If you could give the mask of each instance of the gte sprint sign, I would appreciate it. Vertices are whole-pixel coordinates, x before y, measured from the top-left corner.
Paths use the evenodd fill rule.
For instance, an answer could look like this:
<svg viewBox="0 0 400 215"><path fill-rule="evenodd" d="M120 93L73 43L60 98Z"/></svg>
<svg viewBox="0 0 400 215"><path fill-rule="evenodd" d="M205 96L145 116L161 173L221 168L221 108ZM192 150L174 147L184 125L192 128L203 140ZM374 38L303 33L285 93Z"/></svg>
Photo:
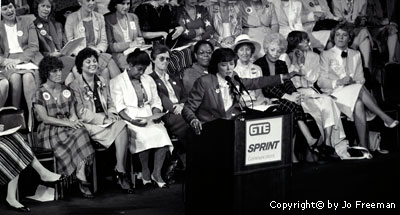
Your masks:
<svg viewBox="0 0 400 215"><path fill-rule="evenodd" d="M262 119L254 120L250 120L246 121L246 150L245 165L249 165L262 163L276 161L280 161L282 154L282 116L277 118Z"/></svg>

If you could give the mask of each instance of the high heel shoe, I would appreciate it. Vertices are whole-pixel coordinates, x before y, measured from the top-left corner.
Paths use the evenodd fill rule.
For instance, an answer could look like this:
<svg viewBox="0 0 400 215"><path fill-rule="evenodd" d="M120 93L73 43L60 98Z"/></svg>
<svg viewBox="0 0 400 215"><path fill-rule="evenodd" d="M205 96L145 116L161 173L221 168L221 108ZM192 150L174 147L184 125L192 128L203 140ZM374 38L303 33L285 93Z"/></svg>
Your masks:
<svg viewBox="0 0 400 215"><path fill-rule="evenodd" d="M132 187L130 180L129 182L129 177L127 173L124 173L120 172L116 169L114 170L115 174L115 179L117 183L118 184L120 185L123 190L124 190L129 194L133 194L134 192L133 188Z"/></svg>
<svg viewBox="0 0 400 215"><path fill-rule="evenodd" d="M12 206L6 199L7 206L10 208L19 212L29 212L31 211L29 207L24 207L26 206L20 207L19 208Z"/></svg>
<svg viewBox="0 0 400 215"><path fill-rule="evenodd" d="M48 187L53 186L57 184L59 184L63 182L67 179L67 176L63 174L61 174L60 178L54 181L42 181L41 184Z"/></svg>
<svg viewBox="0 0 400 215"><path fill-rule="evenodd" d="M89 183L85 182L82 182L82 180L79 184L79 189L81 193L84 198L93 199L94 197L94 196L89 187Z"/></svg>
<svg viewBox="0 0 400 215"><path fill-rule="evenodd" d="M160 188L169 188L167 184L164 182L160 182L156 181L156 180L152 174L151 177L151 178L154 183Z"/></svg>
<svg viewBox="0 0 400 215"><path fill-rule="evenodd" d="M151 185L151 180L145 180L142 176L141 180L142 178L143 186L145 186Z"/></svg>
<svg viewBox="0 0 400 215"><path fill-rule="evenodd" d="M399 123L399 121L397 120L395 120L389 125L385 123L384 122L385 127L392 128L396 127Z"/></svg>

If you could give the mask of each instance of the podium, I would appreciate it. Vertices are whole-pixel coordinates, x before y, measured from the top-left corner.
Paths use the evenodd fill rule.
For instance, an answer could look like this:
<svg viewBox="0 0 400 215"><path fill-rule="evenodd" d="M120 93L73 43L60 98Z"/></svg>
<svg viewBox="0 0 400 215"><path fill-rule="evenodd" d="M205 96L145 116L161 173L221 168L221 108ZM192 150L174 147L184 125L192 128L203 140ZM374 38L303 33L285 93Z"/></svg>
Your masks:
<svg viewBox="0 0 400 215"><path fill-rule="evenodd" d="M184 198L186 215L218 213L239 215L252 214L265 214L271 210L270 201L282 202L289 199L292 167L291 162L291 147L293 128L292 114L268 114L258 111L234 120L216 120L204 124L201 136L194 135L187 149L187 167Z"/></svg>

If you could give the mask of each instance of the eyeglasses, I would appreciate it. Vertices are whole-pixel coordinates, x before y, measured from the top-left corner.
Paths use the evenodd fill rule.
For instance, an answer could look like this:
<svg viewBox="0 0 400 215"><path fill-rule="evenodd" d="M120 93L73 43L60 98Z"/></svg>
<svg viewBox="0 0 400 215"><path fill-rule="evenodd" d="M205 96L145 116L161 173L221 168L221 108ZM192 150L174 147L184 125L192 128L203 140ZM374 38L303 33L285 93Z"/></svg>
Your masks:
<svg viewBox="0 0 400 215"><path fill-rule="evenodd" d="M200 51L196 54L202 56L210 56L212 53L212 51L208 51L204 52L205 51Z"/></svg>
<svg viewBox="0 0 400 215"><path fill-rule="evenodd" d="M165 57L161 56L160 58L159 56L159 60L162 62L166 61L165 60L169 62L170 60L170 58L169 57Z"/></svg>

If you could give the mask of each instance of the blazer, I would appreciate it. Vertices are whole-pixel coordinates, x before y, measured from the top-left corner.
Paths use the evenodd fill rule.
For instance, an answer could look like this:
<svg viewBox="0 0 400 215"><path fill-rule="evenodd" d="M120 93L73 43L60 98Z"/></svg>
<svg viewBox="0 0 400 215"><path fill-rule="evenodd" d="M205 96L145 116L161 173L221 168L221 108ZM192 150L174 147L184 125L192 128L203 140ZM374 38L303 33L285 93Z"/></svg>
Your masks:
<svg viewBox="0 0 400 215"><path fill-rule="evenodd" d="M317 83L323 92L330 93L337 88L336 81L346 76L350 76L357 83L364 84L365 80L363 71L361 55L358 51L347 48L348 54L347 58L344 58L346 61L346 63L343 62L343 58L341 57L342 50L341 50L335 46L330 49L322 52L320 56L320 71L321 73Z"/></svg>
<svg viewBox="0 0 400 215"><path fill-rule="evenodd" d="M138 101L135 90L129 78L127 71L124 72L115 77L110 81L111 93L114 102L118 113L126 109L127 113L130 117L137 117L141 113L138 106ZM144 105L151 108L157 108L163 111L161 100L157 92L157 87L153 79L147 74L143 74L140 78L148 98L148 102Z"/></svg>
<svg viewBox="0 0 400 215"><path fill-rule="evenodd" d="M17 36L19 44L23 50L23 54L20 59L21 61L26 62L34 62L37 66L43 57L39 51L39 46L38 37L36 32L35 27L32 22L32 18L28 16L16 16L17 26L17 32L21 32L21 36ZM6 30L5 29L4 22L0 22L0 54L4 59L10 56ZM0 64L4 63L0 59Z"/></svg>
<svg viewBox="0 0 400 215"><path fill-rule="evenodd" d="M121 53L127 49L131 47L129 47L130 42L125 42L124 40L124 36L121 28L118 23L116 15L116 13L112 13L105 16L106 29L108 42L109 45L108 50L112 53ZM128 27L129 37L132 41L136 40L137 37L141 37L142 36L140 28L139 21L138 17L134 14L132 13L128 13L127 15L128 23Z"/></svg>
<svg viewBox="0 0 400 215"><path fill-rule="evenodd" d="M38 36L39 44L39 51L44 55L46 55L55 51L55 50L52 49L51 43L54 43L55 47L58 51L60 51L63 45L63 35L62 24L53 20L48 20L49 26L50 28L50 25L54 26L57 35L56 36L58 37L52 37L49 32L45 32L47 31L43 29L43 24L40 20L40 19L36 18L33 22L36 31Z"/></svg>
<svg viewBox="0 0 400 215"><path fill-rule="evenodd" d="M232 107L225 112L222 96L219 87L217 76L213 74L208 74L198 78L195 83L189 95L182 111L182 116L188 124L195 119L199 120L203 123L211 121L217 119L221 118L226 119L230 119L236 116L240 113L238 101L238 99L234 99ZM265 87L281 84L280 76L270 76L268 77L263 77L252 79L241 79L246 88L250 90L259 89ZM235 86L238 86L238 83L233 79Z"/></svg>
<svg viewBox="0 0 400 215"><path fill-rule="evenodd" d="M367 7L367 0L357 0L353 1L353 8L352 13L348 13L347 4L347 0L335 0L333 1L332 2L332 10L334 15L338 17L342 17L346 19L349 23L350 22L354 23L357 17L360 16L364 16L366 15Z"/></svg>
<svg viewBox="0 0 400 215"><path fill-rule="evenodd" d="M296 88L290 80L285 80L283 84L278 85L266 88L263 88L262 91L265 97L272 98L280 98L286 93L290 94L294 92L296 92ZM266 56L263 56L255 61L254 64L260 66L262 70L263 76L271 76L271 73L270 73L268 61L266 60ZM288 73L288 69L285 62L278 59L275 63L275 75Z"/></svg>
<svg viewBox="0 0 400 215"><path fill-rule="evenodd" d="M170 99L169 96L167 88L163 81L160 78L157 73L153 71L150 75L154 80L157 86L158 94L162 102L163 107L169 111L171 113L173 113L174 109L173 108L173 104ZM184 103L186 102L185 93L180 80L177 79L171 76L169 76L169 80L168 81L171 85L174 91L179 103Z"/></svg>
<svg viewBox="0 0 400 215"><path fill-rule="evenodd" d="M97 91L99 95L102 106L104 110L105 116L104 114L96 113L95 103L94 102L93 97L88 95L89 90L89 86L85 82L80 74L69 86L73 92L76 99L77 100L76 105L77 116L85 123L97 125L102 125L104 120L109 114L113 113L117 114L117 112L110 93L109 83L101 76L96 76L100 79L94 84L97 84Z"/></svg>
<svg viewBox="0 0 400 215"><path fill-rule="evenodd" d="M78 38L83 37L85 38L80 45L74 50L73 54L77 54L81 50L86 47L87 47L85 30L82 19L81 14L81 8L77 11L72 13L67 17L65 25L65 32L67 41ZM95 12L91 13L92 18L96 48L105 53L108 47L107 37L104 18L102 14Z"/></svg>

